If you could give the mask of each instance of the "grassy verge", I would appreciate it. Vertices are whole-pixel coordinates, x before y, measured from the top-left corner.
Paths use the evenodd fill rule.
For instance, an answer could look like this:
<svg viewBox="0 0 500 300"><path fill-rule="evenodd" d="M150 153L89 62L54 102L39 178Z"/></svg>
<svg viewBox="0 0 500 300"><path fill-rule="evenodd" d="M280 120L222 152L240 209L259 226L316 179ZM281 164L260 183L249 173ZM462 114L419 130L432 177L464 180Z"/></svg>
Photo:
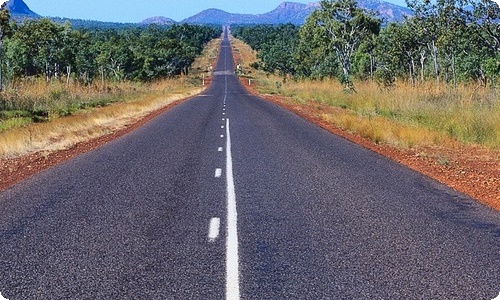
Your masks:
<svg viewBox="0 0 500 300"><path fill-rule="evenodd" d="M322 82L303 82L283 83L279 92L298 101L310 101L314 103L321 103L340 108L346 111L338 116L328 115L324 117L337 123L342 128L355 131L371 139L377 143L386 143L411 148L417 145L442 145L451 141L456 141L467 144L474 144L493 149L500 149L500 96L497 90L483 89L475 89L466 85L456 89L442 88L430 85L423 86L416 88L400 84L397 88L388 91L382 90L373 82L357 82L357 93L346 94L340 85L328 79Z"/></svg>
<svg viewBox="0 0 500 300"><path fill-rule="evenodd" d="M500 149L500 93L498 89L480 88L476 86L461 85L456 89L445 86L437 86L431 83L418 87L414 87L401 83L389 90L380 88L375 82L359 81L355 83L356 93L346 93L341 85L335 80L314 81L310 80L297 81L289 80L285 81L281 78L254 70L249 65L256 60L254 52L240 41L234 39L233 46L241 54L237 57L243 65L247 76L253 81L260 93L282 95L293 99L297 104L314 105L325 105L337 108L334 113L330 112L322 114L323 119L338 126L343 129L354 132L375 142L407 148L434 145L443 146L457 142L469 145L476 145L494 150Z"/></svg>
<svg viewBox="0 0 500 300"><path fill-rule="evenodd" d="M180 79L166 80L152 84L148 84L136 90L124 91L122 97L116 96L117 100L104 105L91 108L81 109L67 116L51 118L47 121L27 124L23 126L12 128L0 133L0 157L11 157L37 151L53 151L70 147L77 143L110 133L129 124L153 111L165 106L175 101L189 96L201 91L202 87L194 87Z"/></svg>
<svg viewBox="0 0 500 300"><path fill-rule="evenodd" d="M193 65L190 76L168 79L150 83L125 82L113 83L106 83L103 87L100 82L91 86L85 86L72 82L55 81L47 83L42 79L34 79L16 83L2 93L2 101L0 101L0 158L12 157L38 151L52 151L67 148L77 143L110 133L127 125L144 116L177 100L186 98L202 91L202 78L210 73L201 66L207 66L216 58L220 40L215 40L209 43L202 54Z"/></svg>

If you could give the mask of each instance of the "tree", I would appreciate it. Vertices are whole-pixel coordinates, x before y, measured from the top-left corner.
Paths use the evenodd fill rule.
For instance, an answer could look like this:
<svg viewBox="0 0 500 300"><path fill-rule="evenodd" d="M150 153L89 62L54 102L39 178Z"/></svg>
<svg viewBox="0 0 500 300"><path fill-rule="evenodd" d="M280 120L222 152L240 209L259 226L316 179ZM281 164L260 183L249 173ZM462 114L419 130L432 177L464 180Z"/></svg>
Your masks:
<svg viewBox="0 0 500 300"><path fill-rule="evenodd" d="M308 18L305 24L300 28L299 35L299 43L296 52L296 60L299 64L296 66L298 77L318 79L337 77L339 70L339 63L334 51L328 46L328 41L324 38L326 34L323 28L316 28L316 20L312 18Z"/></svg>
<svg viewBox="0 0 500 300"><path fill-rule="evenodd" d="M310 30L318 30L320 35L326 40L326 47L331 48L336 55L342 70L341 82L345 85L345 88L351 90L353 87L350 77L350 72L353 56L362 42L373 34L378 34L380 29L381 20L376 19L363 10L359 8L354 0L321 0L321 9L314 11L309 18L312 18L312 22L315 26Z"/></svg>
<svg viewBox="0 0 500 300"><path fill-rule="evenodd" d="M274 73L276 72L286 80L287 76L294 76L300 64L296 63L296 54L299 41L299 27L292 24L282 24L278 26L270 25L263 25L240 27L232 28L232 33L243 40L254 49L258 51L257 57L263 62L258 66L268 73Z"/></svg>
<svg viewBox="0 0 500 300"><path fill-rule="evenodd" d="M480 0L476 1L473 1L473 10L471 14L468 10L469 22L475 32L482 40L485 46L486 46L494 51L500 52L500 6L496 3L490 0Z"/></svg>
<svg viewBox="0 0 500 300"><path fill-rule="evenodd" d="M5 2L1 5L0 10L0 93L3 89L2 70L3 43L3 40L6 35L10 33L10 14L8 10L6 8L7 2Z"/></svg>
<svg viewBox="0 0 500 300"><path fill-rule="evenodd" d="M85 84L89 84L95 79L100 79L102 87L108 79L119 81L128 79L149 81L164 77L187 74L192 63L197 55L201 53L206 42L221 35L221 29L217 27L186 25L177 25L169 27L152 26L148 27L122 27L111 29L88 28L73 29L70 23L57 24L47 19L29 20L14 28L12 36L5 40L5 62L9 67L9 76L15 79L22 77L40 76L44 75L47 81L65 79L68 84L73 75Z"/></svg>
<svg viewBox="0 0 500 300"><path fill-rule="evenodd" d="M269 37L269 40L261 46L261 50L257 56L263 63L263 69L267 72L272 73L277 71L280 76L285 80L288 75L294 76L296 71L295 54L298 43L299 33L299 29L294 25L290 24L286 24L271 28L272 33Z"/></svg>
<svg viewBox="0 0 500 300"><path fill-rule="evenodd" d="M469 27L472 38L476 40L474 51L469 51L470 55L477 57L476 61L477 73L483 85L486 86L489 79L493 85L496 78L500 77L500 6L496 3L490 0L477 0L472 2L473 10L467 11Z"/></svg>

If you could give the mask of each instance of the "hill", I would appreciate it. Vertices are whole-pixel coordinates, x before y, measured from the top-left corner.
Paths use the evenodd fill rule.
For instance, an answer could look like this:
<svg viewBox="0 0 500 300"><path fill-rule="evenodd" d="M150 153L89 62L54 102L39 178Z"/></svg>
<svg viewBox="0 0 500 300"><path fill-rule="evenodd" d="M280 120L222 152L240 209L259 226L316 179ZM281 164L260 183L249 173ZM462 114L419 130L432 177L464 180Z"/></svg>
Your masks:
<svg viewBox="0 0 500 300"><path fill-rule="evenodd" d="M211 9L205 10L197 14L182 21L183 23L198 24L218 24L222 25L227 24L277 24L290 23L300 25L304 23L306 19L312 12L320 7L320 3L316 2L306 4L291 2L284 2L275 9L267 13L254 15L246 14L230 13L217 9ZM374 11L378 17L387 22L399 22L403 20L404 16L411 16L412 12L410 9L380 0L358 0L358 6L364 9Z"/></svg>
<svg viewBox="0 0 500 300"><path fill-rule="evenodd" d="M6 2L6 7L9 11L13 19L17 20L21 19L32 18L39 18L40 16L34 12L30 10L30 8L25 4L23 0L10 0Z"/></svg>
<svg viewBox="0 0 500 300"><path fill-rule="evenodd" d="M211 8L203 11L193 16L183 20L181 23L198 24L222 24L220 25L229 24L236 24L234 23L243 24L259 23L255 21L257 17L256 15L247 14L229 13L225 11L218 9Z"/></svg>
<svg viewBox="0 0 500 300"><path fill-rule="evenodd" d="M165 26L163 25L172 25L178 23L172 19L160 16L156 16L144 20L139 24L143 25L147 25L154 24Z"/></svg>

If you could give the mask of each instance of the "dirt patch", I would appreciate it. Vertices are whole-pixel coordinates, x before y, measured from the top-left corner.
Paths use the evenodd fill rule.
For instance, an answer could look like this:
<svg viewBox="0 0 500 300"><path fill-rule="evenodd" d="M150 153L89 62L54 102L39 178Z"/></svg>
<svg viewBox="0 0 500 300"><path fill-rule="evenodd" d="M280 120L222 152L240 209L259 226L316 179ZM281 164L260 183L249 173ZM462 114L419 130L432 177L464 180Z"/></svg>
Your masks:
<svg viewBox="0 0 500 300"><path fill-rule="evenodd" d="M282 96L270 95L261 95L257 93L253 86L249 86L247 79L241 78L240 82L253 94L264 98L335 134L391 159L440 182L456 190L465 194L490 207L500 211L500 156L499 151L494 151L471 146L457 145L453 147L421 147L414 149L404 149L375 143L354 133L343 130L323 119L322 115L330 113L334 114L339 108L318 104L312 105L298 104L291 99Z"/></svg>

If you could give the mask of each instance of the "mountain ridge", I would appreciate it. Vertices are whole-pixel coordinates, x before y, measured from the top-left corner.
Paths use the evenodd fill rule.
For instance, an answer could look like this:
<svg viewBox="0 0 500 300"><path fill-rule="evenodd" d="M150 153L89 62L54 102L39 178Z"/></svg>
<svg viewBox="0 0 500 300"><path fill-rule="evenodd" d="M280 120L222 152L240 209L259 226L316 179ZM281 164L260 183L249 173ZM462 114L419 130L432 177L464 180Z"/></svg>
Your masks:
<svg viewBox="0 0 500 300"><path fill-rule="evenodd" d="M319 2L311 2L306 4L289 1L285 1L278 5L274 10L260 14L252 14L230 13L220 9L211 8L178 22L163 16L155 16L133 24L140 25L147 25L151 24L166 25L170 25L178 23L201 24L227 25L234 24L276 24L291 23L297 25L302 25L310 14L315 10L321 7ZM411 16L412 12L410 9L381 0L358 0L358 6L364 9L373 11L385 22L399 22L403 20L405 16ZM17 21L21 21L28 18L40 18L41 16L34 12L25 4L23 0L10 0L6 2L6 7L10 12L13 19ZM74 20L76 23L82 20ZM55 18L58 19L69 19L63 18Z"/></svg>
<svg viewBox="0 0 500 300"><path fill-rule="evenodd" d="M229 13L219 9L207 9L191 17L182 20L181 23L200 24L218 24L222 25L235 24L277 24L290 23L298 25L304 24L307 17L315 10L320 8L320 2L313 2L306 4L286 1L282 3L272 11L266 13L253 15L234 13ZM358 6L363 9L375 12L376 15L385 22L399 22L403 20L405 16L412 16L412 11L408 8L380 0L358 0Z"/></svg>

